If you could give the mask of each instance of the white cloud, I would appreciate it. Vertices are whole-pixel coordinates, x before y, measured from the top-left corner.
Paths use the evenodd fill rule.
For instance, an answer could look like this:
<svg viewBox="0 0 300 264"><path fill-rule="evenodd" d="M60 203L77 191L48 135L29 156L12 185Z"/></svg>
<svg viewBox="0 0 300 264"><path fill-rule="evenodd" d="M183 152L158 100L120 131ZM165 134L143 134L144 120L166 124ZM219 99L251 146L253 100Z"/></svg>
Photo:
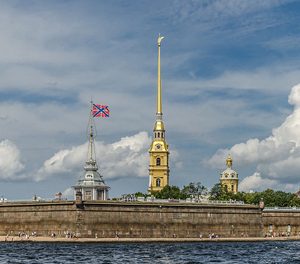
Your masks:
<svg viewBox="0 0 300 264"><path fill-rule="evenodd" d="M284 186L290 190L290 184L294 184L294 190L298 188L300 181L299 173L300 169L300 83L292 88L289 98L289 103L294 105L294 110L279 127L272 130L272 135L263 140L255 139L250 139L243 143L236 144L229 149L219 149L206 163L213 167L221 168L227 154L230 153L233 157L236 164L240 167L244 165L252 165L256 166L256 172L252 175L245 178L241 183L242 189L247 190L256 186L256 188L262 187L275 187Z"/></svg>
<svg viewBox="0 0 300 264"><path fill-rule="evenodd" d="M249 192L250 190L261 191L262 191L268 188L279 187L276 185L278 185L277 181L273 180L267 179L262 178L260 173L256 172L252 175L247 177L239 183L239 190L242 191Z"/></svg>
<svg viewBox="0 0 300 264"><path fill-rule="evenodd" d="M16 145L12 142L9 140L4 140L0 142L0 179L3 180L16 180L25 178L25 175L19 174L24 168L24 166L21 161L20 156L20 152Z"/></svg>
<svg viewBox="0 0 300 264"><path fill-rule="evenodd" d="M74 192L73 188L70 187L70 188L65 189L62 193L62 198L65 199L63 198L70 199L74 199Z"/></svg>
<svg viewBox="0 0 300 264"><path fill-rule="evenodd" d="M144 177L148 176L148 154L147 152L150 145L151 139L146 132L141 132L135 135L122 138L118 141L111 144L106 144L102 142L96 142L96 153L98 164L100 171L103 175L105 179L109 179L125 177ZM50 159L46 160L43 165L39 170L36 176L36 180L41 180L54 175L67 175L74 178L74 183L83 172L83 168L87 155L87 142L85 144L68 149L62 150L53 155Z"/></svg>

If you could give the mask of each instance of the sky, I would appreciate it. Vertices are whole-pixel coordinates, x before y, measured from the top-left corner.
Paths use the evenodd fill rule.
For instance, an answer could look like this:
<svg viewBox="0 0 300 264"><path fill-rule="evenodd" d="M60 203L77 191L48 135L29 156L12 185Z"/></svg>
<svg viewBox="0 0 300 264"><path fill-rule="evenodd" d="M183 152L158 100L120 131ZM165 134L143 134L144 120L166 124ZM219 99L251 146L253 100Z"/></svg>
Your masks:
<svg viewBox="0 0 300 264"><path fill-rule="evenodd" d="M83 167L87 156L87 131L90 98L96 103L110 105L111 118L96 120L96 151L98 165L105 181L110 187L110 197L119 197L123 194L147 191L148 181L149 146L151 141L156 109L157 55L157 37L160 32L165 38L162 43L161 52L163 99L163 115L170 152L170 184L182 187L191 182L200 182L209 188L219 181L219 174L226 168L225 159L229 153L233 159L233 167L239 174L240 191L259 191L270 188L292 192L299 190L300 172L300 1L260 0L247 1L241 0L181 1L135 0L131 1L61 0L30 1L0 0L0 195L10 200L30 199L35 195L44 198L53 198L56 192L62 192L66 198L72 199L72 187L84 173Z"/></svg>

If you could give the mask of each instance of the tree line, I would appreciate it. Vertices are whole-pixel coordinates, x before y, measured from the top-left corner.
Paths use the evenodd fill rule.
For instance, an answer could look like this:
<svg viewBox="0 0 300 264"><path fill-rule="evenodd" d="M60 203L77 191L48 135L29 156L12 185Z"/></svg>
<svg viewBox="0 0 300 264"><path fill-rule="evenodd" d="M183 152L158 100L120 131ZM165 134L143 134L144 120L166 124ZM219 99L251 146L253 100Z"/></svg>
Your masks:
<svg viewBox="0 0 300 264"><path fill-rule="evenodd" d="M261 192L252 192L248 193L244 192L239 192L235 194L229 192L219 183L215 184L210 191L200 182L192 183L185 186L181 189L177 186L166 186L159 192L154 192L150 195L158 199L188 199L188 198L200 200L203 199L216 200L227 201L232 200L245 202L243 203L247 204L259 204L259 202L263 200L266 207L300 207L300 199L297 194L269 189ZM137 197L146 197L150 194L144 194L139 192L134 195Z"/></svg>

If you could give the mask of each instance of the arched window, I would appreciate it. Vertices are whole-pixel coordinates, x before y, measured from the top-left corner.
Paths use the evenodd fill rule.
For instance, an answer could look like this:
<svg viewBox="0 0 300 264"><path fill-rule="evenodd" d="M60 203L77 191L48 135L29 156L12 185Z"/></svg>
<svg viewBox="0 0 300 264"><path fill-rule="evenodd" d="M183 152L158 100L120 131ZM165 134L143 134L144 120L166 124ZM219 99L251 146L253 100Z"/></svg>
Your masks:
<svg viewBox="0 0 300 264"><path fill-rule="evenodd" d="M158 178L156 181L156 186L159 187L160 187L161 183L161 180Z"/></svg>
<svg viewBox="0 0 300 264"><path fill-rule="evenodd" d="M231 185L231 190L234 191L234 185Z"/></svg>
<svg viewBox="0 0 300 264"><path fill-rule="evenodd" d="M160 132L158 132L158 139L160 136Z"/></svg>
<svg viewBox="0 0 300 264"><path fill-rule="evenodd" d="M156 160L156 165L159 166L161 165L161 160L162 159L158 158Z"/></svg>
<svg viewBox="0 0 300 264"><path fill-rule="evenodd" d="M228 186L226 185L224 186L226 191L228 190Z"/></svg>

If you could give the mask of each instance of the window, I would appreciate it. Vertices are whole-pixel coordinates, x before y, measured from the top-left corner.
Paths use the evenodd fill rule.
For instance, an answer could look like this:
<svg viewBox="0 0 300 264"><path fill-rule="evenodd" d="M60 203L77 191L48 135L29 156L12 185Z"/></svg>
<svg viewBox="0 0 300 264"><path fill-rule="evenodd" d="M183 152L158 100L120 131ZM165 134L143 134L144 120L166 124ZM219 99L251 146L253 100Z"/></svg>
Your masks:
<svg viewBox="0 0 300 264"><path fill-rule="evenodd" d="M158 131L158 139L160 137L160 133Z"/></svg>
<svg viewBox="0 0 300 264"><path fill-rule="evenodd" d="M234 185L231 185L231 190L234 191Z"/></svg>
<svg viewBox="0 0 300 264"><path fill-rule="evenodd" d="M162 139L164 137L164 133L162 131L161 135Z"/></svg>
<svg viewBox="0 0 300 264"><path fill-rule="evenodd" d="M159 187L160 187L161 183L161 180L158 178L156 181L156 186Z"/></svg>
<svg viewBox="0 0 300 264"><path fill-rule="evenodd" d="M224 186L226 191L228 190L228 186L226 185Z"/></svg>
<svg viewBox="0 0 300 264"><path fill-rule="evenodd" d="M159 166L161 165L161 160L162 159L158 158L156 160L156 165Z"/></svg>
<svg viewBox="0 0 300 264"><path fill-rule="evenodd" d="M85 198L84 196L85 199L83 200L92 200L92 192L90 191L85 191Z"/></svg>

